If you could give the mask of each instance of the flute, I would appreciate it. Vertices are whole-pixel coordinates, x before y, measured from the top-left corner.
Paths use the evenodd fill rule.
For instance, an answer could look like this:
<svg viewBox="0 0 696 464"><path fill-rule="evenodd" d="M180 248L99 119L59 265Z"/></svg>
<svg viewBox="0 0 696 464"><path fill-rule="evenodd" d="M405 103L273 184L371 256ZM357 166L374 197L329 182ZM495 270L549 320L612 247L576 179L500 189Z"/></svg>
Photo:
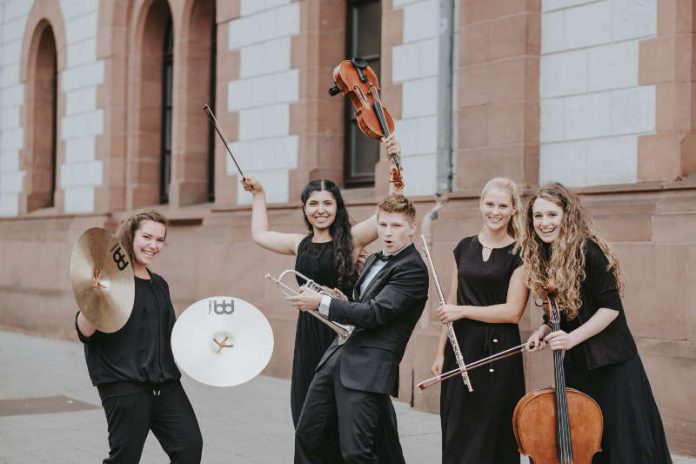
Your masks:
<svg viewBox="0 0 696 464"><path fill-rule="evenodd" d="M468 375L467 368L462 356L458 341L455 334L452 321L446 324L446 325L449 342L452 346L457 364L464 382L470 392L474 392ZM432 259L429 250L425 237L421 234L421 238L424 247L427 263L431 273L433 281L435 285L440 305L445 305L446 303Z"/></svg>

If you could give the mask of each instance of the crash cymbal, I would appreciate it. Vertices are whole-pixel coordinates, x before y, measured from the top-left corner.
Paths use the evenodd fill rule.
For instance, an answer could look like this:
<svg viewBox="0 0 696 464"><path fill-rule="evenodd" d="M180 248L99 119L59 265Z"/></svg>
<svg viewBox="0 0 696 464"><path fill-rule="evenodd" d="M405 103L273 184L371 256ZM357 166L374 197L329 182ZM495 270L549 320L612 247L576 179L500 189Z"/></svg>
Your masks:
<svg viewBox="0 0 696 464"><path fill-rule="evenodd" d="M83 315L101 332L112 333L117 331L125 325L129 318L133 307L135 291L134 277L129 257L124 248L117 238L103 228L91 228L84 232L75 243L71 256L70 273L75 299Z"/></svg>
<svg viewBox="0 0 696 464"><path fill-rule="evenodd" d="M256 307L241 299L228 296L216 296L200 300L188 307L178 318L174 326L171 337L171 345L174 358L180 369L195 380L204 384L219 387L235 386L250 380L260 373L271 359L274 343L271 327L264 315Z"/></svg>

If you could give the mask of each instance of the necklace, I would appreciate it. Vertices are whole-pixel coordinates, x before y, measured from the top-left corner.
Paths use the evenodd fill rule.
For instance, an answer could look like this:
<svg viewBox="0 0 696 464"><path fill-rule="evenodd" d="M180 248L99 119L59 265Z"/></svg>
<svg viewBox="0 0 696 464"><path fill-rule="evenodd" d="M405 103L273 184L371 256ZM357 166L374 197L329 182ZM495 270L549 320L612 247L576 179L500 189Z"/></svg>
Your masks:
<svg viewBox="0 0 696 464"><path fill-rule="evenodd" d="M510 244L498 246L499 247L491 246L490 246L484 243L481 239L480 235L481 234L477 235L477 239L480 245L485 249L492 250L498 248L503 248L509 246Z"/></svg>

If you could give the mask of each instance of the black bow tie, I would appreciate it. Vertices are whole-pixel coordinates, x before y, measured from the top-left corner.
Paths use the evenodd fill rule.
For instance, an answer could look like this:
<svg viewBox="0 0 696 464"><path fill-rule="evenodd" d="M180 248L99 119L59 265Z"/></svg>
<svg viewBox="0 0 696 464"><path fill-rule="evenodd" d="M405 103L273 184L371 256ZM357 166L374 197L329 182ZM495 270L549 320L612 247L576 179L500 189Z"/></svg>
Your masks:
<svg viewBox="0 0 696 464"><path fill-rule="evenodd" d="M376 254L376 258L380 260L386 262L393 258L393 255L386 255L381 251L377 253Z"/></svg>

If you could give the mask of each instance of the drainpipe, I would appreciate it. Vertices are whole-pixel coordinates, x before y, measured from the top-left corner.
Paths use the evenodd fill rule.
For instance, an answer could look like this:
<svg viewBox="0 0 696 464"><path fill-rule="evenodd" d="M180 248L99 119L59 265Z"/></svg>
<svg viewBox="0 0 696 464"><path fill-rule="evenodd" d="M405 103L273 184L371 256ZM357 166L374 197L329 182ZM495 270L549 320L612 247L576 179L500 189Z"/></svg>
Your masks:
<svg viewBox="0 0 696 464"><path fill-rule="evenodd" d="M437 192L451 192L453 187L454 167L453 144L453 110L454 39L455 0L439 0L439 33L438 48L439 52L438 67L437 144L436 162Z"/></svg>

